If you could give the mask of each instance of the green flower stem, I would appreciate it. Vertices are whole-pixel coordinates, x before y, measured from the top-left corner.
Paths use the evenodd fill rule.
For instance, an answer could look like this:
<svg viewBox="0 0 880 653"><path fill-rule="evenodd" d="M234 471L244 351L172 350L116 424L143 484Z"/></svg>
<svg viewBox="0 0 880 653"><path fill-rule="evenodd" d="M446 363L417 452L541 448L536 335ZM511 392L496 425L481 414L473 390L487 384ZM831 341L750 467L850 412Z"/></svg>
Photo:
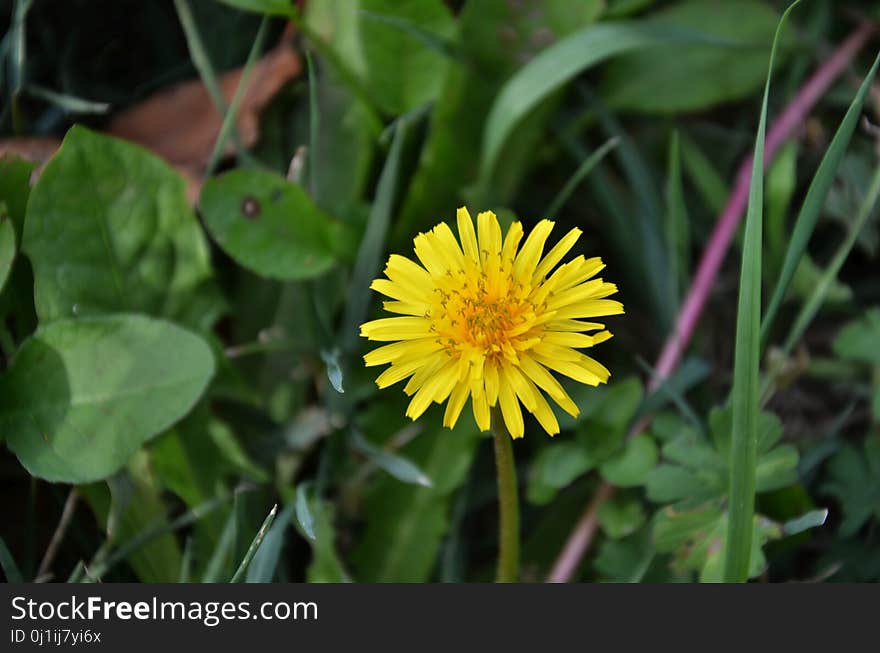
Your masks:
<svg viewBox="0 0 880 653"><path fill-rule="evenodd" d="M492 426L496 463L500 518L499 535L499 554L496 581L500 583L517 582L519 574L520 543L519 538L519 510L516 471L511 437L506 428L500 411L496 406L492 413Z"/></svg>

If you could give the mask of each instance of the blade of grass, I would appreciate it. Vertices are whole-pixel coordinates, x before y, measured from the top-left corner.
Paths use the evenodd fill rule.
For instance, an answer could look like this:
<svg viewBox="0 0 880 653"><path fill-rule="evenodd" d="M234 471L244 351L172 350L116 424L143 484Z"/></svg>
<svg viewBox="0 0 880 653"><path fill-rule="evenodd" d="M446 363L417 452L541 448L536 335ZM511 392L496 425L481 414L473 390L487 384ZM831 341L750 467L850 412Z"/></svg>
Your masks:
<svg viewBox="0 0 880 653"><path fill-rule="evenodd" d="M227 103L220 89L218 79L202 40L187 0L174 0L175 8L185 36L190 57L204 85L218 112L222 117L228 110ZM244 150L238 131L233 124L232 137L237 152L240 156Z"/></svg>
<svg viewBox="0 0 880 653"><path fill-rule="evenodd" d="M238 517L236 508L234 505L228 516L223 529L206 567L202 579L201 583L215 583L220 582L220 579L225 576L224 571L234 548L237 536L237 525Z"/></svg>
<svg viewBox="0 0 880 653"><path fill-rule="evenodd" d="M99 579L111 568L148 543L156 538L189 526L215 510L229 499L234 494L225 494L199 504L169 523L163 523L159 521L149 524L137 535L109 553L102 548L96 555L87 572L88 577L92 579Z"/></svg>
<svg viewBox="0 0 880 653"><path fill-rule="evenodd" d="M292 502L287 504L266 534L263 543L253 557L247 572L247 583L267 583L273 580L279 561L287 527L289 526L295 510L295 504Z"/></svg>
<svg viewBox="0 0 880 653"><path fill-rule="evenodd" d="M318 155L318 137L320 125L320 119L314 63L310 52L306 50L306 56L309 94L309 142L307 176L311 197L316 197L317 187Z"/></svg>
<svg viewBox="0 0 880 653"><path fill-rule="evenodd" d="M429 476L410 460L406 458L375 446L364 438L358 431L352 430L350 437L352 448L362 454L375 465L402 482L427 487L432 487L432 481Z"/></svg>
<svg viewBox="0 0 880 653"><path fill-rule="evenodd" d="M715 213L719 213L724 209L725 203L730 194L729 187L713 163L686 134L679 134L682 164L690 179L706 206Z"/></svg>
<svg viewBox="0 0 880 653"><path fill-rule="evenodd" d="M11 554L3 538L0 536L0 566L5 574L7 583L22 583L23 579L22 575Z"/></svg>
<svg viewBox="0 0 880 653"><path fill-rule="evenodd" d="M234 126L238 110L247 88L252 70L260 52L262 51L269 21L265 16L261 22L252 47L247 58L238 86L228 109L225 113L218 136L205 173L205 178L211 177L224 150L226 142Z"/></svg>
<svg viewBox="0 0 880 653"><path fill-rule="evenodd" d="M850 226L844 240L838 248L795 319L781 349L783 359L791 352L821 308L844 263L852 250L862 230L876 207L880 198L880 165L875 170L867 191L860 205L856 218ZM774 376L772 372L765 379L762 389L762 404L769 399Z"/></svg>
<svg viewBox="0 0 880 653"><path fill-rule="evenodd" d="M179 584L189 583L192 573L192 565L193 561L192 556L193 544L193 540L191 536L186 537L181 563L180 572L178 580Z"/></svg>
<svg viewBox="0 0 880 653"><path fill-rule="evenodd" d="M26 16L34 0L15 0L12 20L11 37L10 94L12 116L13 132L17 135L21 135L23 128L19 104L19 99L24 86L26 54Z"/></svg>
<svg viewBox="0 0 880 653"><path fill-rule="evenodd" d="M619 138L620 146L615 153L618 164L627 182L628 194L635 204L627 203L626 215L627 229L626 238L637 242L640 250L638 254L649 272L645 278L654 317L664 331L671 326L674 313L672 309L674 296L673 285L669 283L667 249L664 243L663 228L662 203L656 180L640 150L614 114L605 107L600 97L592 92L583 84L578 84L577 88L585 102L595 114L602 129L607 135ZM594 175L591 182L597 182L600 175ZM637 235L633 239L633 230Z"/></svg>
<svg viewBox="0 0 880 653"><path fill-rule="evenodd" d="M25 89L26 93L33 97L47 101L68 113L89 114L104 114L108 112L111 105L108 103L98 102L84 99L69 94L61 93L52 90L35 84L29 84Z"/></svg>
<svg viewBox="0 0 880 653"><path fill-rule="evenodd" d="M550 216L556 215L569 199L579 185L604 157L620 143L620 139L616 137L612 137L607 140L580 164L562 188L556 195L544 211L544 215Z"/></svg>
<svg viewBox="0 0 880 653"><path fill-rule="evenodd" d="M269 513L252 541L239 566L229 582L234 583L238 583L244 576L247 571L252 559L259 549L276 516L278 506L275 504Z"/></svg>
<svg viewBox="0 0 880 653"><path fill-rule="evenodd" d="M814 230L826 198L860 117L863 105L880 64L880 55L878 55L860 87L824 156L820 165L811 183L794 226L777 283L767 308L761 330L761 345L766 345L769 332L797 267L803 256L810 238Z"/></svg>
<svg viewBox="0 0 880 653"><path fill-rule="evenodd" d="M392 216L393 206L397 191L403 147L408 129L408 121L398 120L390 150L381 173L365 231L360 244L353 269L351 278L363 282L375 278L378 274ZM344 351L352 351L358 343L359 326L366 318L372 294L363 291L361 284L352 284L347 300L342 325L343 330L339 339Z"/></svg>
<svg viewBox="0 0 880 653"><path fill-rule="evenodd" d="M300 484L297 488L295 502L295 514L298 522L303 532L310 539L314 541L316 539L315 526L315 519L309 506L308 495L308 490L310 483L306 482Z"/></svg>
<svg viewBox="0 0 880 653"><path fill-rule="evenodd" d="M604 157L619 144L619 138L613 136L604 143L582 162L571 176L563 187L557 194L545 210L543 215L548 216L555 216L566 203L574 191L587 176Z"/></svg>
<svg viewBox="0 0 880 653"><path fill-rule="evenodd" d="M681 173L680 141L678 131L674 130L670 141L668 159L666 193L665 227L671 285L674 291L674 298L677 310L681 291L690 275L690 237L687 210L685 204Z"/></svg>
<svg viewBox="0 0 880 653"><path fill-rule="evenodd" d="M731 400L733 411L731 450L731 468L729 498L729 517L724 564L724 579L728 582L744 582L748 580L753 529L759 405L759 383L762 263L764 150L768 101L774 59L780 34L787 17L800 0L795 0L783 14L778 24L771 51L753 158L743 248L737 316L734 362L734 376Z"/></svg>

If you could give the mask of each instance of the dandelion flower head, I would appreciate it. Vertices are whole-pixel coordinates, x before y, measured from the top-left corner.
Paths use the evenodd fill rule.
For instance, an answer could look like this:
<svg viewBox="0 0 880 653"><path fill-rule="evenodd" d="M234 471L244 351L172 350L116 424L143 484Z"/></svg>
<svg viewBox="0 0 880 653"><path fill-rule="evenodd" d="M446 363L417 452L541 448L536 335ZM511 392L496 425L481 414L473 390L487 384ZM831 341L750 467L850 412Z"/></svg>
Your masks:
<svg viewBox="0 0 880 653"><path fill-rule="evenodd" d="M478 214L476 229L466 207L457 211L458 240L445 221L413 239L418 263L400 255L391 255L384 270L385 278L373 280L371 288L391 299L382 303L386 311L399 315L363 323L360 334L372 341L389 342L365 355L366 366L390 365L375 380L380 389L408 379L403 392L412 397L406 413L414 421L433 403L446 403L443 425L453 428L469 398L476 423L483 432L490 428L490 410L498 405L509 434L516 439L524 435L522 404L551 436L559 432L558 421L544 394L574 417L579 409L553 373L593 386L606 382L611 374L603 365L578 350L601 343L613 335L601 324L588 319L623 313L622 303L607 298L617 292L617 286L594 276L605 267L600 258L579 256L559 266L582 232L575 227L545 254L543 250L555 223L542 219L525 239L522 224L513 221L504 237L495 214L489 211Z"/></svg>

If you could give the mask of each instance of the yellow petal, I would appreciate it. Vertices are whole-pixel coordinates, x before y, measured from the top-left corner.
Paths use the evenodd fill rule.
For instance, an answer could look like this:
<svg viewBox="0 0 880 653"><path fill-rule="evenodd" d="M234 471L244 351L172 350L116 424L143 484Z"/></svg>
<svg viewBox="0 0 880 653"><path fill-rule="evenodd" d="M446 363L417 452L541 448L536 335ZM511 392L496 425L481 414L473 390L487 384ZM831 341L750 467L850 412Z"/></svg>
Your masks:
<svg viewBox="0 0 880 653"><path fill-rule="evenodd" d="M470 390L471 394L473 415L477 424L481 431L489 431L491 424L489 405L486 399L486 395L483 380L471 382Z"/></svg>
<svg viewBox="0 0 880 653"><path fill-rule="evenodd" d="M432 353L441 349L442 345L432 338L424 338L426 339L408 340L382 346L364 355L365 364L369 367L388 363L403 359L421 359L423 363L425 358Z"/></svg>
<svg viewBox="0 0 880 653"><path fill-rule="evenodd" d="M502 384L500 388L499 399L501 410L506 427L512 438L516 439L524 436L524 426L523 419L519 404L511 387L507 384Z"/></svg>
<svg viewBox="0 0 880 653"><path fill-rule="evenodd" d="M457 224L463 251L466 257L470 258L474 263L480 263L479 252L479 248L472 220L468 211L464 206L457 210Z"/></svg>
<svg viewBox="0 0 880 653"><path fill-rule="evenodd" d="M557 265L573 246L579 238L582 232L579 228L573 228L550 250L537 266L532 282L536 284L540 281Z"/></svg>
<svg viewBox="0 0 880 653"><path fill-rule="evenodd" d="M531 232L527 238L515 260L514 267L514 273L518 279L522 280L531 278L534 273L543 252L544 245L554 226L552 221L545 219L539 222Z"/></svg>
<svg viewBox="0 0 880 653"><path fill-rule="evenodd" d="M428 337L432 335L430 329L432 324L427 318L407 316L407 317L384 318L363 324L360 328L360 335L366 337L370 340L382 341L405 340Z"/></svg>
<svg viewBox="0 0 880 653"><path fill-rule="evenodd" d="M451 429L454 428L462 410L470 394L470 389L468 385L464 383L458 383L453 389L448 401L444 415L443 425Z"/></svg>

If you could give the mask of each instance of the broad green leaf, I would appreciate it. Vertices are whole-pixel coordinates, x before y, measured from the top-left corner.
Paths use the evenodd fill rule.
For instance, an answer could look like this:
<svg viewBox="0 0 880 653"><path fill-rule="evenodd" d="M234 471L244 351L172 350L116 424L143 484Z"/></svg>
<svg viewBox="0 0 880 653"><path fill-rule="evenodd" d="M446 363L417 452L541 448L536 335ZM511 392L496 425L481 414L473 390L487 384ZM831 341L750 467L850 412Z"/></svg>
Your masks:
<svg viewBox="0 0 880 653"><path fill-rule="evenodd" d="M653 439L648 435L642 434L628 441L623 451L600 466L600 472L604 479L613 485L620 487L631 487L643 484L651 470L656 466L658 455L657 447Z"/></svg>
<svg viewBox="0 0 880 653"><path fill-rule="evenodd" d="M526 494L529 501L535 504L547 504L555 497L559 489L563 488L593 468L597 464L578 440L564 440L545 444L534 459L530 467Z"/></svg>
<svg viewBox="0 0 880 653"><path fill-rule="evenodd" d="M441 88L449 59L418 36L390 22L397 19L442 41L447 41L454 36L455 22L448 8L439 0L326 0L308 5L307 20L310 27L335 49L345 65L356 74L371 93L383 111L395 115L401 114L435 99ZM338 33L345 35L337 40Z"/></svg>
<svg viewBox="0 0 880 653"><path fill-rule="evenodd" d="M598 512L599 523L606 535L613 539L619 539L630 535L640 528L645 520L645 513L640 500L633 498L623 499L615 497L601 505Z"/></svg>
<svg viewBox="0 0 880 653"><path fill-rule="evenodd" d="M480 169L480 183L484 185L490 182L506 140L522 120L545 99L581 72L607 59L625 52L666 44L678 45L700 39L694 32L687 32L668 26L637 23L602 23L583 28L546 49L519 70L507 81L494 101L486 122L486 128L483 136Z"/></svg>
<svg viewBox="0 0 880 653"><path fill-rule="evenodd" d="M387 477L379 477L367 495L363 511L366 529L353 557L358 579L371 582L423 582L429 579L449 522L450 494L463 483L477 444L481 439L468 419L462 419L453 431L435 427L422 434L401 451L422 469L434 482L431 488L403 484Z"/></svg>
<svg viewBox="0 0 880 653"><path fill-rule="evenodd" d="M0 200L0 291L1 293L11 271L16 252L15 233L14 227L5 203Z"/></svg>
<svg viewBox="0 0 880 653"><path fill-rule="evenodd" d="M762 324L762 341L766 341L777 312L784 298L790 282L802 257L822 211L828 194L862 112L862 108L880 64L880 54L878 54L870 70L849 107L811 182L797 219L789 237L789 243L781 271Z"/></svg>
<svg viewBox="0 0 880 653"><path fill-rule="evenodd" d="M650 51L625 54L608 65L601 90L611 108L666 113L704 109L719 103L745 97L760 88L765 79L767 59L779 15L768 3L756 0L688 0L670 6L643 19L645 26L670 26L700 30L726 44L694 44L666 45Z"/></svg>
<svg viewBox="0 0 880 653"><path fill-rule="evenodd" d="M860 361L875 365L880 365L880 324L880 307L872 307L859 319L848 324L843 328L833 342L834 353L841 358Z"/></svg>
<svg viewBox="0 0 880 653"><path fill-rule="evenodd" d="M844 446L828 463L828 479L823 486L823 491L837 499L843 511L844 519L839 531L843 537L854 536L870 518L880 519L880 436L873 435L865 439L862 451L851 445Z"/></svg>
<svg viewBox="0 0 880 653"><path fill-rule="evenodd" d="M653 537L657 551L674 553L673 566L678 572L697 571L701 582L721 582L723 578L723 568L728 517L715 502L710 501L689 509L680 510L670 507L658 512L654 520ZM751 578L760 574L767 565L762 549L768 541L780 538L783 534L782 528L777 524L757 514L753 519L753 525L747 577Z"/></svg>
<svg viewBox="0 0 880 653"><path fill-rule="evenodd" d="M120 469L140 445L184 416L202 394L215 369L210 347L197 335L167 322L132 314L56 321L42 327L20 347L8 371L0 380L0 431L6 435L8 445L32 475L48 480L78 483L103 479Z"/></svg>
<svg viewBox="0 0 880 653"><path fill-rule="evenodd" d="M644 527L628 537L620 539L605 539L600 546L594 563L604 580L615 582L623 582L634 583L642 580L655 556L655 548L652 540L650 527Z"/></svg>
<svg viewBox="0 0 880 653"><path fill-rule="evenodd" d="M238 169L210 180L203 187L200 205L205 222L215 241L239 264L262 276L279 279L290 280L313 278L327 271L337 261L339 225L318 209L301 187L290 183L280 176L266 171Z"/></svg>
<svg viewBox="0 0 880 653"><path fill-rule="evenodd" d="M36 309L41 323L68 317L134 311L182 320L193 326L202 326L203 315L191 313L193 298L206 291L213 296L208 245L186 198L184 180L158 157L134 145L75 126L70 129L58 152L47 165L29 198L22 247L33 265Z"/></svg>
<svg viewBox="0 0 880 653"><path fill-rule="evenodd" d="M646 488L648 497L653 501L660 503L676 501L683 499L699 499L708 498L705 484L698 474L680 466L665 464L661 464L650 473L646 480Z"/></svg>
<svg viewBox="0 0 880 653"><path fill-rule="evenodd" d="M697 552L705 550L706 559L700 571L699 581L703 583L719 583L725 581L724 570L724 561L726 555L728 520L722 519L704 541L706 544L696 543ZM751 531L751 550L749 556L749 566L746 572L747 578L754 578L760 575L768 565L762 548L771 540L779 539L783 535L782 526L760 515L755 515Z"/></svg>
<svg viewBox="0 0 880 653"><path fill-rule="evenodd" d="M675 421L671 433L665 436L662 451L663 463L649 473L646 483L648 498L659 503L712 499L724 497L729 489L732 414L729 407L711 410L709 418L711 436L709 440L690 429L685 428ZM787 486L797 481L798 451L793 445L777 445L782 435L782 424L776 416L769 413L760 413L757 422L757 459L755 488L757 492L765 492ZM656 426L662 426L662 420Z"/></svg>

